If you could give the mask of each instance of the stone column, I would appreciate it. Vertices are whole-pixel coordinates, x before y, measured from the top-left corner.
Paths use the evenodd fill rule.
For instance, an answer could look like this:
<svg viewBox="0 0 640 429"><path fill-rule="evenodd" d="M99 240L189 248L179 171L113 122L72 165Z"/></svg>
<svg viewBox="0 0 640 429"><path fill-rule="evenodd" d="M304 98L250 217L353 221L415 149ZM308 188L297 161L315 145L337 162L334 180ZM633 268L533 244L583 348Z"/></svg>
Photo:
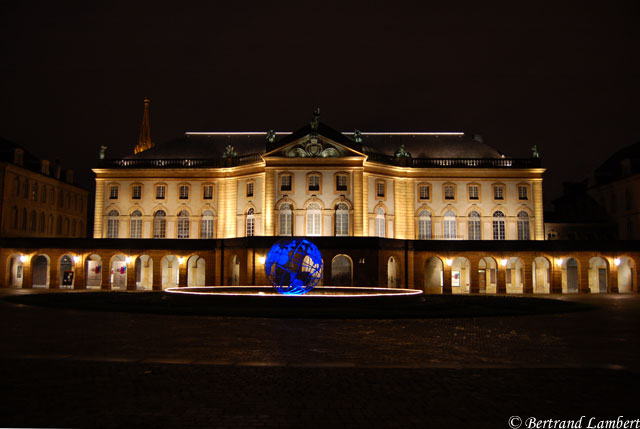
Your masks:
<svg viewBox="0 0 640 429"><path fill-rule="evenodd" d="M96 179L95 209L94 218L94 238L102 238L103 236L104 195L104 191L105 183L104 179Z"/></svg>
<svg viewBox="0 0 640 429"><path fill-rule="evenodd" d="M506 294L506 267L500 263L502 258L498 259L497 273L496 294Z"/></svg>
<svg viewBox="0 0 640 429"><path fill-rule="evenodd" d="M152 270L153 274L152 277L152 290L158 291L162 290L162 258L164 257L160 254L154 258L150 255L153 259Z"/></svg>
<svg viewBox="0 0 640 429"><path fill-rule="evenodd" d="M133 291L131 290L136 290L136 280L135 263L136 257L131 257L131 262L126 264L126 290Z"/></svg>
<svg viewBox="0 0 640 429"><path fill-rule="evenodd" d="M394 211L395 215L394 234L393 238L400 239L407 239L406 232L406 181L402 179L394 179Z"/></svg>
<svg viewBox="0 0 640 429"><path fill-rule="evenodd" d="M416 239L415 224L415 184L414 180L407 179L405 182L406 186L405 210L406 234L405 239Z"/></svg>
<svg viewBox="0 0 640 429"><path fill-rule="evenodd" d="M364 232L363 223L365 222L363 194L363 172L361 169L354 171L353 184L353 195L354 217L354 223L353 236L363 236Z"/></svg>
<svg viewBox="0 0 640 429"><path fill-rule="evenodd" d="M363 221L362 228L362 236L368 236L369 234L368 230L369 222L368 216L369 212L368 199L368 175L363 173L362 190L362 198L361 196L363 206L362 217ZM359 198L359 196L355 195L355 198Z"/></svg>
<svg viewBox="0 0 640 429"><path fill-rule="evenodd" d="M536 179L533 183L533 201L534 205L535 227L534 226L536 240L544 240L544 227L543 206L542 179Z"/></svg>
<svg viewBox="0 0 640 429"><path fill-rule="evenodd" d="M533 257L527 257L522 257L523 269L523 276L522 280L523 284L523 293L533 293L533 286L534 288L533 281Z"/></svg>
<svg viewBox="0 0 640 429"><path fill-rule="evenodd" d="M452 294L451 272L452 271L451 266L449 266L446 262L446 260L450 257L446 257L445 259L444 257L443 272L443 294Z"/></svg>
<svg viewBox="0 0 640 429"><path fill-rule="evenodd" d="M264 186L264 191L263 214L264 224L263 231L265 236L275 236L275 216L274 218L275 191L274 187L275 173L273 169L268 169L265 171Z"/></svg>

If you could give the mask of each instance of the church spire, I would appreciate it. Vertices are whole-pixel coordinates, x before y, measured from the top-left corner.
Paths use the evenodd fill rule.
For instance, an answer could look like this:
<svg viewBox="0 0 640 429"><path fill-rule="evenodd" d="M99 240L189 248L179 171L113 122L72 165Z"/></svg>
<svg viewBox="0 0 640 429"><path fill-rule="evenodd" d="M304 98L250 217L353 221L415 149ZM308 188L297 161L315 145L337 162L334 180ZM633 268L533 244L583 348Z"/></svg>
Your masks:
<svg viewBox="0 0 640 429"><path fill-rule="evenodd" d="M151 148L154 146L150 136L150 128L149 111L150 99L147 97L145 97L144 102L144 109L141 127L140 131L138 144L134 147L134 153L136 154Z"/></svg>

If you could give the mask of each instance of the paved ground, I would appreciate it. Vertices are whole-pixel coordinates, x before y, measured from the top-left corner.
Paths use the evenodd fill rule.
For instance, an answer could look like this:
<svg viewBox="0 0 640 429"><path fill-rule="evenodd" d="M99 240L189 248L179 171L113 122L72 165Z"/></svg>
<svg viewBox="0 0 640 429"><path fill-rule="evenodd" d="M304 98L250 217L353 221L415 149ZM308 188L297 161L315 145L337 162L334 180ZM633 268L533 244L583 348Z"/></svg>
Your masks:
<svg viewBox="0 0 640 429"><path fill-rule="evenodd" d="M0 378L5 399L0 402L0 426L92 426L333 427L468 427L508 428L509 416L548 418L611 417L640 418L637 389L640 378L640 295L602 295L557 298L585 301L599 307L591 311L561 314L492 318L367 320L363 319L283 319L188 316L94 312L14 305L0 300ZM0 295L16 292L2 288Z"/></svg>

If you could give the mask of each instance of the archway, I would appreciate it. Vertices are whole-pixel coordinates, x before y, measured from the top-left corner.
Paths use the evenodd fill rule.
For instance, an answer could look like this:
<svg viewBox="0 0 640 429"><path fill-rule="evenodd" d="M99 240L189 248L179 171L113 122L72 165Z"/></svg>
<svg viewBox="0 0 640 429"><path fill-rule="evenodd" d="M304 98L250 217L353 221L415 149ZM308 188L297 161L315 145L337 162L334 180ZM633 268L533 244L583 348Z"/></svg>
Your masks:
<svg viewBox="0 0 640 429"><path fill-rule="evenodd" d="M193 255L188 259L187 266L187 286L204 286L206 282L205 277L205 268L206 264L204 259L198 255Z"/></svg>
<svg viewBox="0 0 640 429"><path fill-rule="evenodd" d="M388 259L387 268L387 288L398 288L397 269L397 260L392 256Z"/></svg>
<svg viewBox="0 0 640 429"><path fill-rule="evenodd" d="M35 288L48 288L50 284L49 278L50 278L49 271L50 273L50 261L49 256L42 254L35 256L32 260L32 286Z"/></svg>
<svg viewBox="0 0 640 429"><path fill-rule="evenodd" d="M625 256L620 258L620 263L618 266L618 293L628 293L634 291L634 284L635 266L634 261L630 258Z"/></svg>
<svg viewBox="0 0 640 429"><path fill-rule="evenodd" d="M593 257L589 260L588 281L589 289L591 293L607 293L608 289L608 265L605 259L601 257Z"/></svg>
<svg viewBox="0 0 640 429"><path fill-rule="evenodd" d="M479 280L479 292L492 293L496 293L497 285L497 264L494 258L488 257L483 257L479 262L478 266Z"/></svg>
<svg viewBox="0 0 640 429"><path fill-rule="evenodd" d="M425 261L424 266L424 289L425 293L442 293L443 281L443 273L444 273L442 260L436 257L431 257Z"/></svg>
<svg viewBox="0 0 640 429"><path fill-rule="evenodd" d="M533 293L550 293L550 262L546 258L542 257L536 257L533 262L532 272L533 278Z"/></svg>
<svg viewBox="0 0 640 429"><path fill-rule="evenodd" d="M136 285L136 289L141 290L152 290L153 286L153 259L148 255L141 255L136 259L135 263Z"/></svg>
<svg viewBox="0 0 640 429"><path fill-rule="evenodd" d="M350 258L345 255L341 254L334 257L331 264L331 284L337 286L352 286L352 263Z"/></svg>
<svg viewBox="0 0 640 429"><path fill-rule="evenodd" d="M72 289L75 281L75 275L73 259L70 255L66 254L60 259L59 268L59 288Z"/></svg>
<svg viewBox="0 0 640 429"><path fill-rule="evenodd" d="M9 286L19 288L23 286L24 270L23 262L20 259L22 255L14 254L9 257L8 263L9 267Z"/></svg>
<svg viewBox="0 0 640 429"><path fill-rule="evenodd" d="M524 266L523 262L520 258L516 257L508 258L506 269L506 293L518 293L520 294L524 292L523 282L524 278Z"/></svg>
<svg viewBox="0 0 640 429"><path fill-rule="evenodd" d="M96 254L92 254L86 258L85 266L86 280L86 287L89 289L97 289L101 288L102 282L102 264L101 257Z"/></svg>
<svg viewBox="0 0 640 429"><path fill-rule="evenodd" d="M562 293L579 293L579 281L578 264L577 260L571 257L567 259L564 263L562 267Z"/></svg>
<svg viewBox="0 0 640 429"><path fill-rule="evenodd" d="M468 293L470 290L470 263L468 259L463 257L457 257L452 261L451 268L451 279L452 293Z"/></svg>
<svg viewBox="0 0 640 429"><path fill-rule="evenodd" d="M126 290L127 282L127 264L125 255L119 254L113 257L111 261L110 278L110 285L112 289Z"/></svg>
<svg viewBox="0 0 640 429"><path fill-rule="evenodd" d="M234 286L240 285L239 284L240 264L239 259L237 255L234 255L231 262L231 269L230 284Z"/></svg>
<svg viewBox="0 0 640 429"><path fill-rule="evenodd" d="M162 258L161 265L162 278L161 281L162 289L177 287L179 284L179 261L176 255L167 255Z"/></svg>

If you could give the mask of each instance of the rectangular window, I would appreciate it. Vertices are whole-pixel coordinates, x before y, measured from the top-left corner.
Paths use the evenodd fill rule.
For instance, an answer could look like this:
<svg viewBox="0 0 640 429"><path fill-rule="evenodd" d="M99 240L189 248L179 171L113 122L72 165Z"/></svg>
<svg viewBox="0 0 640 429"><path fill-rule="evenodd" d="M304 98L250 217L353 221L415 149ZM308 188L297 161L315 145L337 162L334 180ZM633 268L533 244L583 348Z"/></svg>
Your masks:
<svg viewBox="0 0 640 429"><path fill-rule="evenodd" d="M47 191L45 186L42 187L40 198L41 196L41 203L46 203L47 197Z"/></svg>
<svg viewBox="0 0 640 429"><path fill-rule="evenodd" d="M518 192L519 200L528 200L528 190L527 186L519 186L518 188Z"/></svg>
<svg viewBox="0 0 640 429"><path fill-rule="evenodd" d="M156 199L165 199L166 191L166 187L163 185L161 185L156 187Z"/></svg>
<svg viewBox="0 0 640 429"><path fill-rule="evenodd" d="M254 182L248 182L246 188L246 196L249 197L253 197L254 195Z"/></svg>
<svg viewBox="0 0 640 429"><path fill-rule="evenodd" d="M338 175L336 178L336 191L347 191L348 189L347 179L348 179L346 175Z"/></svg>
<svg viewBox="0 0 640 429"><path fill-rule="evenodd" d="M214 199L213 198L213 186L211 185L205 185L203 189L203 199L208 200Z"/></svg>
<svg viewBox="0 0 640 429"><path fill-rule="evenodd" d="M420 185L419 190L419 199L422 200L428 200L430 197L430 189L428 185Z"/></svg>
<svg viewBox="0 0 640 429"><path fill-rule="evenodd" d="M281 185L280 190L283 191L291 191L292 189L292 179L291 175L282 175L281 178Z"/></svg>
<svg viewBox="0 0 640 429"><path fill-rule="evenodd" d="M377 182L376 187L377 191L376 192L377 197L384 197L385 195L385 183L380 181L381 182Z"/></svg>
<svg viewBox="0 0 640 429"><path fill-rule="evenodd" d="M139 200L141 199L142 186L140 185L134 185L132 189L132 199Z"/></svg>
<svg viewBox="0 0 640 429"><path fill-rule="evenodd" d="M455 187L452 185L445 185L444 188L444 194L445 200L454 200L455 198Z"/></svg>
<svg viewBox="0 0 640 429"><path fill-rule="evenodd" d="M310 175L308 181L308 190L311 191L319 191L320 189L320 176L314 175Z"/></svg>
<svg viewBox="0 0 640 429"><path fill-rule="evenodd" d="M504 198L504 188L501 186L495 186L494 189L494 199L497 200L503 200Z"/></svg>
<svg viewBox="0 0 640 429"><path fill-rule="evenodd" d="M116 186L111 186L109 190L109 199L118 199L118 187Z"/></svg>
<svg viewBox="0 0 640 429"><path fill-rule="evenodd" d="M23 187L23 198L27 199L29 196L29 185L28 181L25 181Z"/></svg>
<svg viewBox="0 0 640 429"><path fill-rule="evenodd" d="M479 198L479 187L475 185L471 185L468 189L469 193L469 200L478 200Z"/></svg>
<svg viewBox="0 0 640 429"><path fill-rule="evenodd" d="M179 199L188 199L189 197L189 186L185 185L181 185L179 189Z"/></svg>

